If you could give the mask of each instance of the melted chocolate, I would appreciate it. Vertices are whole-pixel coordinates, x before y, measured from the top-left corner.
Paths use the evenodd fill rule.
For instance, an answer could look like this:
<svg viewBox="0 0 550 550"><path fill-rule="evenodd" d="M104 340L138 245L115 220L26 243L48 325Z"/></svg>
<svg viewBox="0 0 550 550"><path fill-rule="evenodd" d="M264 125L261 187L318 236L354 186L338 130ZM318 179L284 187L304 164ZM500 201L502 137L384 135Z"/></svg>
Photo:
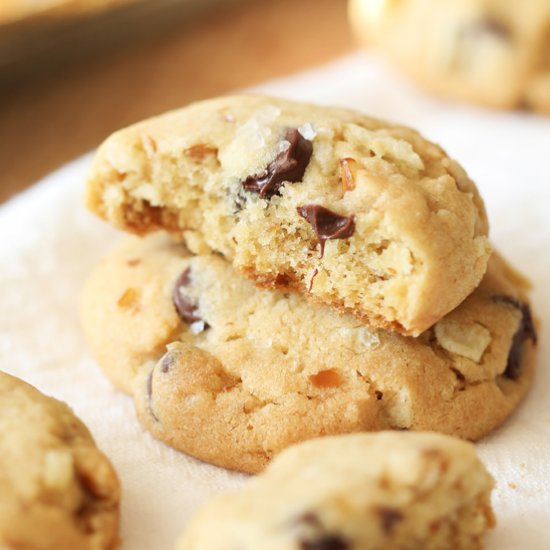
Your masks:
<svg viewBox="0 0 550 550"><path fill-rule="evenodd" d="M537 344L537 335L529 305L514 298L506 295L495 295L492 299L496 302L510 305L520 311L521 315L521 319L518 327L513 337L504 374L507 377L514 380L518 379L521 373L521 363L523 351L523 344L529 338L533 344Z"/></svg>
<svg viewBox="0 0 550 550"><path fill-rule="evenodd" d="M175 283L172 297L174 305L178 314L182 320L189 324L200 321L203 321L201 317L197 315L198 307L182 294L181 289L189 285L190 283L190 268L187 268L178 278ZM205 322L205 328L209 326Z"/></svg>
<svg viewBox="0 0 550 550"><path fill-rule="evenodd" d="M261 198L269 198L276 194L279 194L279 190L283 183L293 183L302 181L305 171L309 163L313 149L312 142L304 138L296 128L287 130L284 140L288 142L289 146L277 155L277 156L262 173L255 175L251 175L241 182L244 189L257 192Z"/></svg>
<svg viewBox="0 0 550 550"><path fill-rule="evenodd" d="M302 541L300 544L302 550L347 550L351 547L344 539L337 535L328 535L322 535L312 540L308 541Z"/></svg>
<svg viewBox="0 0 550 550"><path fill-rule="evenodd" d="M503 22L491 16L487 16L474 23L471 28L471 32L476 34L481 33L491 34L505 41L510 41L512 37L511 29Z"/></svg>
<svg viewBox="0 0 550 550"><path fill-rule="evenodd" d="M390 536L393 532L397 523L403 520L403 516L402 512L394 508L386 507L381 507L377 509L380 520L382 529L386 535Z"/></svg>
<svg viewBox="0 0 550 550"><path fill-rule="evenodd" d="M323 257L325 244L326 240L343 239L349 238L354 234L355 228L354 215L348 216L342 216L320 205L312 204L299 207L297 209L298 214L305 219L312 227L315 232L320 243L321 254L320 257Z"/></svg>

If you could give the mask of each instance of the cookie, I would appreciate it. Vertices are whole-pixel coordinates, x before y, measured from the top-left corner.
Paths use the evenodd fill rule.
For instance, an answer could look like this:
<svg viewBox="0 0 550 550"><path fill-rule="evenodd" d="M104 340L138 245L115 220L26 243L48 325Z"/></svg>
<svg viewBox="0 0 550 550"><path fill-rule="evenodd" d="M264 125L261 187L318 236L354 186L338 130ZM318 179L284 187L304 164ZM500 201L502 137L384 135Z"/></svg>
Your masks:
<svg viewBox="0 0 550 550"><path fill-rule="evenodd" d="M298 294L260 289L237 274L227 261L216 255L190 256L183 246L160 234L143 239L129 237L92 273L82 296L81 317L87 338L100 366L115 385L134 396L137 413L145 427L156 437L193 456L227 468L251 472L260 471L274 455L293 443L323 435L389 429L434 430L470 439L479 438L506 420L528 388L533 374L536 336L526 294L527 284L496 255L491 258L487 273L477 290L456 309L418 339L383 330L370 330L351 315L340 315L329 307L310 303Z"/></svg>
<svg viewBox="0 0 550 550"><path fill-rule="evenodd" d="M8 550L110 550L118 546L119 500L119 485L116 474L104 454L99 451L88 430L65 404L42 394L33 387L18 379L0 371L0 548Z"/></svg>
<svg viewBox="0 0 550 550"><path fill-rule="evenodd" d="M349 9L350 21L360 42L379 49L393 63L423 86L442 95L498 108L526 107L550 114L550 3L546 0L527 0L520 2L512 0L350 0Z"/></svg>
<svg viewBox="0 0 550 550"><path fill-rule="evenodd" d="M87 187L87 203L91 210L118 227L141 234L162 228L185 240L191 251L201 254L214 251L223 255L242 273L261 286L293 291L346 312L371 325L416 335L431 326L466 297L479 282L485 270L489 254L486 213L477 191L463 170L438 147L422 138L418 133L344 109L322 107L257 96L236 96L202 102L115 133L98 149Z"/></svg>
<svg viewBox="0 0 550 550"><path fill-rule="evenodd" d="M178 550L257 550L399 550L470 550L483 548L483 534L495 524L490 501L494 481L478 458L471 443L432 433L411 433L384 432L376 434L356 434L318 439L297 445L285 451L260 475L239 491L223 495L208 503L192 520L178 546Z"/></svg>

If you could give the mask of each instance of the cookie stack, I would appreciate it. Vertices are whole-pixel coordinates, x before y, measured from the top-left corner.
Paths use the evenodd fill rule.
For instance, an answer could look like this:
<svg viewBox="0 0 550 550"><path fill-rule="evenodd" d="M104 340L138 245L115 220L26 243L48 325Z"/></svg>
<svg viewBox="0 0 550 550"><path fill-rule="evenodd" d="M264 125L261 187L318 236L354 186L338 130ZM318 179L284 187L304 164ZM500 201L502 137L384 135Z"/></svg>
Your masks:
<svg viewBox="0 0 550 550"><path fill-rule="evenodd" d="M105 374L118 387L134 396L138 416L154 436L193 456L224 467L247 472L260 472L272 457L291 444L319 436L363 431L394 430L432 430L469 439L479 438L505 421L527 390L533 375L536 335L528 303L528 283L490 248L485 209L476 189L462 168L441 150L414 131L343 109L320 107L258 96L235 96L202 102L115 133L98 149L87 187L87 204L92 211L121 229L141 236L126 238L89 278L82 300L82 320L91 348Z"/></svg>

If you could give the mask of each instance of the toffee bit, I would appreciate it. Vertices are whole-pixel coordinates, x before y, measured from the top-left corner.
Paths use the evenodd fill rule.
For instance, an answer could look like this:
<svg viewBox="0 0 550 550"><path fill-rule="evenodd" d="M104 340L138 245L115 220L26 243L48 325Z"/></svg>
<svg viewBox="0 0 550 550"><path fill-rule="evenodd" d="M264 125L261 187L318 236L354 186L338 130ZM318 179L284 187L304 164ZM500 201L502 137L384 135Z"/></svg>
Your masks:
<svg viewBox="0 0 550 550"><path fill-rule="evenodd" d="M339 160L339 165L340 177L342 185L342 189L344 193L348 191L354 190L356 186L357 168L357 162L352 158L344 158Z"/></svg>

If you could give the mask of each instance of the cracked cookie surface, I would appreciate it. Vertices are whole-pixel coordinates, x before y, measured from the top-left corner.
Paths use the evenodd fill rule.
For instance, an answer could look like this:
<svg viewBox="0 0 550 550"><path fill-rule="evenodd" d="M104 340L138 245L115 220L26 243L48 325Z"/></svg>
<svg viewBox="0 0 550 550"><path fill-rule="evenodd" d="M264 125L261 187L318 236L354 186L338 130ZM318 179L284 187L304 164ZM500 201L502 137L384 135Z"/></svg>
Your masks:
<svg viewBox="0 0 550 550"><path fill-rule="evenodd" d="M257 96L235 96L202 102L114 133L98 150L87 185L87 203L91 210L120 228L143 234L163 227L179 238L195 253L220 252L239 270L260 286L296 291L314 300L350 313L368 324L414 335L426 330L470 294L484 274L490 252L486 214L476 188L461 167L436 146L411 129L400 127L345 109L323 107Z"/></svg>
<svg viewBox="0 0 550 550"><path fill-rule="evenodd" d="M478 458L471 443L432 433L383 432L376 434L357 434L324 438L302 443L286 450L260 475L239 491L216 497L193 518L178 545L178 550L224 550L231 548L246 550L376 550L383 548L398 550L471 550L483 548L483 534L495 525L489 498L495 481Z"/></svg>
<svg viewBox="0 0 550 550"><path fill-rule="evenodd" d="M31 550L112 550L118 545L119 499L119 483L111 464L96 446L88 430L64 403L42 394L29 384L0 371L0 548L8 550L26 549Z"/></svg>
<svg viewBox="0 0 550 550"><path fill-rule="evenodd" d="M525 107L550 114L550 3L545 0L435 0L350 0L349 17L358 39L366 45L379 48L394 64L425 87L443 95L499 108L514 108Z"/></svg>
<svg viewBox="0 0 550 550"><path fill-rule="evenodd" d="M130 236L97 267L84 288L80 316L93 353L112 383L134 396L138 415L149 431L158 438L198 458L229 468L250 472L261 470L274 455L292 443L322 435L388 429L434 430L471 439L481 437L506 420L528 388L533 374L536 337L527 302L527 284L496 255L491 258L488 271L479 287L464 303L417 339L382 330L371 330L350 315L340 315L329 307L309 303L298 294L266 291L241 278L219 255L191 256L183 246L160 234L141 239Z"/></svg>

